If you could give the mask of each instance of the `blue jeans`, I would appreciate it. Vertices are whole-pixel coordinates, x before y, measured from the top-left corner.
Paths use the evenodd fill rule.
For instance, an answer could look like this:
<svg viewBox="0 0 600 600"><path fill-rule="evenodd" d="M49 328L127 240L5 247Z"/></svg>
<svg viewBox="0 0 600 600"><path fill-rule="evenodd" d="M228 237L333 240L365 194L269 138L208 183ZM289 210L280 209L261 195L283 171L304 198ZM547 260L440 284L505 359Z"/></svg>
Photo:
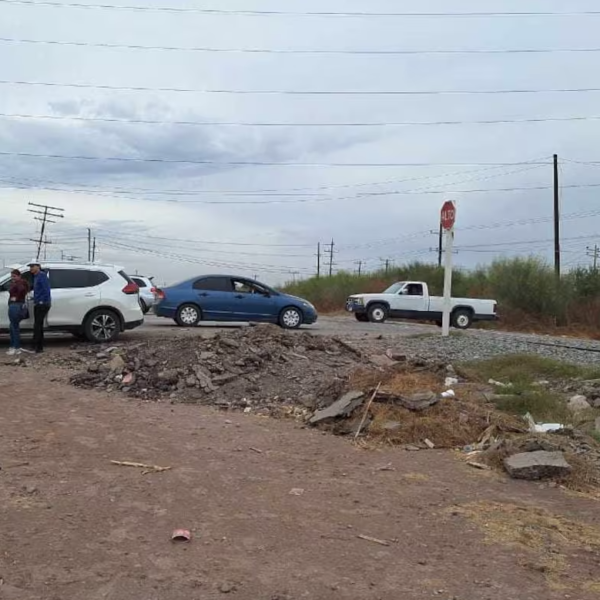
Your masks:
<svg viewBox="0 0 600 600"><path fill-rule="evenodd" d="M16 349L21 349L20 321L22 320L24 303L13 303L9 305L8 310L10 326L10 347Z"/></svg>

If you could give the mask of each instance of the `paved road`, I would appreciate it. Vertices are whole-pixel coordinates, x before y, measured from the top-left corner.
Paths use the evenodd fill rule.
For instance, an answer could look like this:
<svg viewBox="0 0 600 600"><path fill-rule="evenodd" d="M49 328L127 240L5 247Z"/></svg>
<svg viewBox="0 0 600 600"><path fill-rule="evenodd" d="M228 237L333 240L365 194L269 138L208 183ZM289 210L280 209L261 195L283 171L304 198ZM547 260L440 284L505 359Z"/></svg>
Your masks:
<svg viewBox="0 0 600 600"><path fill-rule="evenodd" d="M303 327L300 331L307 331L319 335L344 335L353 337L386 335L399 337L439 332L441 330L436 326L395 322L390 322L383 324L362 323L358 322L351 316L327 316L319 318L318 322L314 325ZM170 320L158 318L153 315L148 315L143 327L129 334L131 336L165 335L171 332L181 333L185 335L210 335L222 330L248 326L244 323L233 323L225 325L216 323L203 323L195 329L184 329L177 326Z"/></svg>

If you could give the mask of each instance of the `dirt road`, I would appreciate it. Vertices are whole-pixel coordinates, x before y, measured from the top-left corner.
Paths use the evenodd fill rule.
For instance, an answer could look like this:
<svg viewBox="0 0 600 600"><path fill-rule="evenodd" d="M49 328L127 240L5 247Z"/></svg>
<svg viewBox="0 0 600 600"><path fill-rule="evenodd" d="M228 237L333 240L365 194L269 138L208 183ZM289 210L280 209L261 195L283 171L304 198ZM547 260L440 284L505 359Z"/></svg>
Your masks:
<svg viewBox="0 0 600 600"><path fill-rule="evenodd" d="M551 488L510 481L501 476L474 470L446 452L365 451L353 447L347 440L303 429L296 423L184 405L142 404L69 387L59 372L37 373L34 368L0 366L0 457L0 584L0 597L7 600L212 600L228 596L242 600L421 600L433 598L444 600L590 600L598 597L598 554L583 544L561 544L570 526L563 526L560 515L589 527L598 523L598 504ZM111 460L128 460L173 467L168 471L143 475L140 469L112 465ZM192 529L192 543L179 545L169 541L175 528ZM494 516L505 512L521 516L498 527ZM540 509L548 511L528 525L526 516ZM540 549L518 541L543 537ZM552 526L547 530L541 525L545 514ZM377 538L385 545L358 536ZM551 537L557 528L562 538Z"/></svg>

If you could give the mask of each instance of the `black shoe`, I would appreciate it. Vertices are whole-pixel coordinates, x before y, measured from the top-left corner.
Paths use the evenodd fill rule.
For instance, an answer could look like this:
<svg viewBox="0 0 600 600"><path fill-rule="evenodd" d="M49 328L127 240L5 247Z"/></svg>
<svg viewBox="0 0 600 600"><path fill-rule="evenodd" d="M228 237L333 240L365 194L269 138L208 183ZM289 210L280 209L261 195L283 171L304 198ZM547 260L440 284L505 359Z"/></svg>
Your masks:
<svg viewBox="0 0 600 600"><path fill-rule="evenodd" d="M44 350L42 349L36 349L35 352L36 354L40 354L44 352Z"/></svg>

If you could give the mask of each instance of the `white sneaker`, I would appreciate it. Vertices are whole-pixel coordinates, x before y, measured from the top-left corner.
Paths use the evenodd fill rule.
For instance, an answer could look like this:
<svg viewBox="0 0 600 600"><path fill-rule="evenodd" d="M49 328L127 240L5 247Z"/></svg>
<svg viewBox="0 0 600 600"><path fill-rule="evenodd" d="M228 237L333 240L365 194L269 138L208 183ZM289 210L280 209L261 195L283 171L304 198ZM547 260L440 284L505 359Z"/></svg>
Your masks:
<svg viewBox="0 0 600 600"><path fill-rule="evenodd" d="M13 348L9 348L9 350L5 353L10 356L11 356L16 354L16 350Z"/></svg>
<svg viewBox="0 0 600 600"><path fill-rule="evenodd" d="M22 351L21 349L15 349L15 350L14 354L17 355L21 355Z"/></svg>

